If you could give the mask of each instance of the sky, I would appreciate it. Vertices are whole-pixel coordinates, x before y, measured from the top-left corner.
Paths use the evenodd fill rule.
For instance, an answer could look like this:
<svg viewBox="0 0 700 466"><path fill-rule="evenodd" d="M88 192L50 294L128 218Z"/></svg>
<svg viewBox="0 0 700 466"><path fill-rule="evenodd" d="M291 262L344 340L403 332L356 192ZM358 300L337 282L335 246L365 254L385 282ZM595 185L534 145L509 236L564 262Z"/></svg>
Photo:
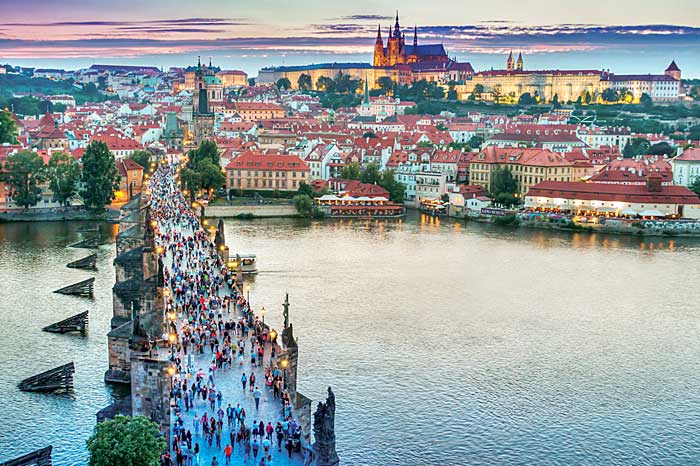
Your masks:
<svg viewBox="0 0 700 466"><path fill-rule="evenodd" d="M0 63L72 69L98 63L146 64L166 67L191 65L199 54L225 69L242 69L254 76L262 66L318 63L333 61L370 62L378 24L385 39L398 7L402 26L410 42L414 25L418 27L419 43L444 43L448 53L459 61L470 61L476 70L503 68L508 51L523 52L526 69L561 68L609 69L618 73L660 73L674 58L687 77L700 77L700 0L517 0L494 0L475 2L463 0L402 0L396 3L385 0L258 0L254 1L222 0L0 0Z"/></svg>

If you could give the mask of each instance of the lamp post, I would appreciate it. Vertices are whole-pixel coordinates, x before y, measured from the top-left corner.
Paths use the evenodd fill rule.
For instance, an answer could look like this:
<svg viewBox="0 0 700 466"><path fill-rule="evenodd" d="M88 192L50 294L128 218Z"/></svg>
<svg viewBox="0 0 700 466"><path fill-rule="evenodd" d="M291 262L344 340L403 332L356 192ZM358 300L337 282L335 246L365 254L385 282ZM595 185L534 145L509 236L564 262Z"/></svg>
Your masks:
<svg viewBox="0 0 700 466"><path fill-rule="evenodd" d="M280 366L282 367L283 371L283 379L285 390L287 386L286 371L286 370L289 364L289 360L285 357L280 362Z"/></svg>
<svg viewBox="0 0 700 466"><path fill-rule="evenodd" d="M262 317L263 327L265 324L265 316L267 312L267 311L264 305L261 309L261 313Z"/></svg>

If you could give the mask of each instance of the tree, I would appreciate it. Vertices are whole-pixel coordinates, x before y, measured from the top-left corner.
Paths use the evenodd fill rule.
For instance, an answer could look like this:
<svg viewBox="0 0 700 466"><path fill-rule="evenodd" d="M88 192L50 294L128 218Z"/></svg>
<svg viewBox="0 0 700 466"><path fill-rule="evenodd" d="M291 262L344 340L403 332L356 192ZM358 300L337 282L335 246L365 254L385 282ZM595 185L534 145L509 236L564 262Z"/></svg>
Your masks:
<svg viewBox="0 0 700 466"><path fill-rule="evenodd" d="M470 96L470 100L481 100L481 95L484 91L484 88L482 84L476 84L473 89Z"/></svg>
<svg viewBox="0 0 700 466"><path fill-rule="evenodd" d="M381 76L377 81L378 86L382 90L384 95L390 95L393 93L395 84L391 78L387 76Z"/></svg>
<svg viewBox="0 0 700 466"><path fill-rule="evenodd" d="M187 165L188 168L194 169L203 159L208 159L215 165L220 165L220 156L216 142L209 140L205 140L201 142L199 147L190 151L188 155L189 159Z"/></svg>
<svg viewBox="0 0 700 466"><path fill-rule="evenodd" d="M309 195L303 194L298 194L293 197L292 201L297 211L301 216L306 217L311 217L313 210L313 201Z"/></svg>
<svg viewBox="0 0 700 466"><path fill-rule="evenodd" d="M128 157L132 160L141 166L145 169L148 169L152 155L150 152L142 150L136 150Z"/></svg>
<svg viewBox="0 0 700 466"><path fill-rule="evenodd" d="M651 146L650 142L645 138L633 138L625 147L623 151L623 158L633 158L639 155L646 154Z"/></svg>
<svg viewBox="0 0 700 466"><path fill-rule="evenodd" d="M38 184L42 181L43 160L37 153L28 150L24 150L8 156L5 166L6 177L10 190L10 194L14 203L21 206L26 209L37 204L41 197L41 189Z"/></svg>
<svg viewBox="0 0 700 466"><path fill-rule="evenodd" d="M361 170L359 165L356 161L346 165L341 168L339 175L341 179L355 180L359 180L361 176Z"/></svg>
<svg viewBox="0 0 700 466"><path fill-rule="evenodd" d="M200 182L201 189L208 190L212 190L216 191L222 187L225 183L226 179L219 165L215 165L210 159L204 159L198 163L196 169Z"/></svg>
<svg viewBox="0 0 700 466"><path fill-rule="evenodd" d="M168 445L161 435L158 424L143 416L132 417L117 415L114 419L99 423L95 427L94 432L87 441L87 448L90 455L88 466L109 466L118 465L141 466L156 466L160 464L160 455Z"/></svg>
<svg viewBox="0 0 700 466"><path fill-rule="evenodd" d="M53 194L53 200L60 203L65 206L70 198L77 194L77 185L81 174L79 165L71 155L63 152L55 152L50 158L46 172L49 183L49 187Z"/></svg>
<svg viewBox="0 0 700 466"><path fill-rule="evenodd" d="M285 77L284 77L277 80L276 85L278 89L282 89L286 90L291 88L291 83L289 79Z"/></svg>
<svg viewBox="0 0 700 466"><path fill-rule="evenodd" d="M366 183L372 184L379 183L381 179L381 174L379 171L379 167L376 163L372 162L367 164L365 168L362 172L360 178L361 182Z"/></svg>
<svg viewBox="0 0 700 466"><path fill-rule="evenodd" d="M619 94L617 90L610 88L604 89L601 95L602 100L609 103L613 103L618 102L620 98Z"/></svg>
<svg viewBox="0 0 700 466"><path fill-rule="evenodd" d="M120 177L116 169L114 157L104 142L94 141L87 146L85 153L82 158L83 167L82 180L84 184L84 190L80 193L86 206L101 210L115 198L115 191L119 189L119 183Z"/></svg>
<svg viewBox="0 0 700 466"><path fill-rule="evenodd" d="M517 183L509 168L506 167L502 168L496 168L492 175L492 194L496 202L508 205L512 205L516 203L515 194L517 191Z"/></svg>
<svg viewBox="0 0 700 466"><path fill-rule="evenodd" d="M650 146L646 152L646 154L653 155L662 155L671 156L675 151L674 147L666 142L661 142Z"/></svg>
<svg viewBox="0 0 700 466"><path fill-rule="evenodd" d="M377 138L377 136L374 132L370 131L366 131L368 132L363 133L362 138Z"/></svg>
<svg viewBox="0 0 700 466"><path fill-rule="evenodd" d="M306 195L310 197L312 197L314 193L312 187L308 184L302 181L299 185L297 192L300 195Z"/></svg>
<svg viewBox="0 0 700 466"><path fill-rule="evenodd" d="M695 178L688 187L689 189L695 193L700 196L700 177L695 177Z"/></svg>
<svg viewBox="0 0 700 466"><path fill-rule="evenodd" d="M653 107L653 101L652 99L647 93L643 93L640 98L640 104L647 109Z"/></svg>
<svg viewBox="0 0 700 466"><path fill-rule="evenodd" d="M501 87L500 85L495 85L492 92L493 98L494 103L498 104L500 101L502 96Z"/></svg>
<svg viewBox="0 0 700 466"><path fill-rule="evenodd" d="M99 76L98 79L98 86L97 86L99 90L106 90L107 88L107 80L106 76Z"/></svg>
<svg viewBox="0 0 700 466"><path fill-rule="evenodd" d="M533 102L532 96L529 92L525 92L519 97L518 102L519 105L531 105Z"/></svg>
<svg viewBox="0 0 700 466"><path fill-rule="evenodd" d="M390 198L391 201L397 203L403 203L405 196L405 186L396 179L394 170L387 170L382 174L381 179L379 184L389 192Z"/></svg>
<svg viewBox="0 0 700 466"><path fill-rule="evenodd" d="M191 169L185 167L181 170L180 175L180 179L185 188L190 191L190 198L193 202L195 198L195 193L200 190L202 186L201 182L201 178L198 172Z"/></svg>
<svg viewBox="0 0 700 466"><path fill-rule="evenodd" d="M561 105L559 101L558 94L555 94L552 99L551 102L553 109L557 109L561 108Z"/></svg>
<svg viewBox="0 0 700 466"><path fill-rule="evenodd" d="M256 82L255 78L248 78L248 85L251 87L255 87L256 83Z"/></svg>
<svg viewBox="0 0 700 466"><path fill-rule="evenodd" d="M478 135L473 135L468 142L468 145L472 148L480 148L483 143L484 143L484 139L483 137Z"/></svg>
<svg viewBox="0 0 700 466"><path fill-rule="evenodd" d="M298 79L297 84L299 89L303 91L307 91L311 89L312 85L312 80L310 75L308 74L301 74Z"/></svg>
<svg viewBox="0 0 700 466"><path fill-rule="evenodd" d="M16 123L11 113L7 110L2 110L4 111L0 111L0 144L7 143L11 144L16 142L17 128Z"/></svg>
<svg viewBox="0 0 700 466"><path fill-rule="evenodd" d="M317 80L316 84L316 88L321 91L328 92L333 92L334 90L334 80L325 76L320 76Z"/></svg>

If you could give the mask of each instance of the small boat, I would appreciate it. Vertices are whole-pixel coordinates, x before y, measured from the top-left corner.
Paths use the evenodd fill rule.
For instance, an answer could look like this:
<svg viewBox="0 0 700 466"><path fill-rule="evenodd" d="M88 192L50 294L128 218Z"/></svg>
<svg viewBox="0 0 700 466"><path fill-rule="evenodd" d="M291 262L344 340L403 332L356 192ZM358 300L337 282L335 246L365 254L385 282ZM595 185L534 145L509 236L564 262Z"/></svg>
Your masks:
<svg viewBox="0 0 700 466"><path fill-rule="evenodd" d="M235 272L238 268L238 259L241 263L241 269L243 274L256 274L257 272L256 256L253 254L239 254L232 256L230 256L228 261L227 266L230 271Z"/></svg>

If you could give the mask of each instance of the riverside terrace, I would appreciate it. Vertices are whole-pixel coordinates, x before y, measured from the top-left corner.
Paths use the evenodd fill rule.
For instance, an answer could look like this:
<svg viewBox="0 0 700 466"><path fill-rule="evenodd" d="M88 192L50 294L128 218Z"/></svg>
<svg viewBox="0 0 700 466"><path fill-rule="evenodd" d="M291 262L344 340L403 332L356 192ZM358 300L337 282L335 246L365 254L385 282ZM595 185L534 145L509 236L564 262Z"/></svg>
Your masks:
<svg viewBox="0 0 700 466"><path fill-rule="evenodd" d="M297 347L288 318L288 302L285 303L284 329L280 334L255 315L226 267L209 233L202 229L200 221L186 203L175 182L177 171L170 168L160 168L149 183L151 215L155 232L156 249L162 260L163 296L164 339L169 342L170 350L161 348L158 356L168 358L171 389L170 404L170 461L174 464L214 465L218 464L293 465L302 464L337 465L339 461L335 451L334 419L335 401L331 390L326 403L320 403L314 417L315 444L310 444L310 400L296 391Z"/></svg>

